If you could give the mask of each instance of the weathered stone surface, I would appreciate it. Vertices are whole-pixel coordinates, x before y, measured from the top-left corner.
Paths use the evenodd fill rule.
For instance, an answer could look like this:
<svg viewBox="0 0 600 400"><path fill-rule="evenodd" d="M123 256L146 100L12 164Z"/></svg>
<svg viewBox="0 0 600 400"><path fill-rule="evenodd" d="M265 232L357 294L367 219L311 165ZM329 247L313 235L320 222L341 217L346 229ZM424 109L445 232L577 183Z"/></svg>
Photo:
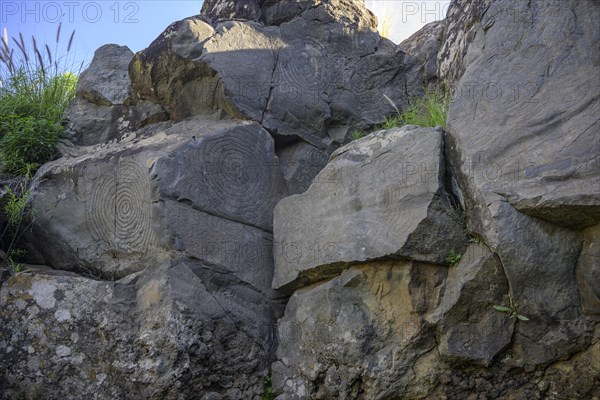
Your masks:
<svg viewBox="0 0 600 400"><path fill-rule="evenodd" d="M392 42L381 38L374 29L374 17L360 1L335 1L315 4L306 10L301 5L298 16L279 26L267 26L251 20L228 20L221 23L212 23L204 17L193 17L172 24L145 50L137 54L130 66L134 99L144 99L162 104L173 119L180 120L193 115L227 115L258 121L282 143L302 139L322 149L343 142L351 128L364 128L382 121L384 116L395 111L383 95L388 95L401 109L406 103L403 93L396 88L403 86L402 53ZM235 4L228 2L205 3L205 9L219 8L252 9L255 3ZM279 20L288 14L275 15L296 6L292 4L266 4L277 9L277 13L266 13ZM220 11L227 20L231 11Z"/></svg>
<svg viewBox="0 0 600 400"><path fill-rule="evenodd" d="M580 229L600 223L600 164L597 156L600 152L598 109L600 105L600 87L588 84L600 60L600 28L596 22L600 16L600 6L594 1L535 1L530 4L499 0L492 3L483 16L483 21L465 56L466 67L450 110L448 127L462 156L457 162L469 177L470 185L476 190L500 194L521 211L566 227ZM532 29L539 33L532 36Z"/></svg>
<svg viewBox="0 0 600 400"><path fill-rule="evenodd" d="M323 1L311 0L248 0L243 2L227 0L208 0L203 3L201 15L217 21L230 20L250 20L260 22L266 25L278 25L292 20L307 11L311 11L319 20L326 20L330 19L341 22L357 24L361 27L367 26L372 29L378 28L376 18L372 12L367 9L363 1L345 0L327 0Z"/></svg>
<svg viewBox="0 0 600 400"><path fill-rule="evenodd" d="M581 247L581 235L569 228L585 228L598 222L599 202L596 188L600 178L597 168L590 168L597 160L599 142L594 136L598 123L597 113L592 111L598 104L597 89L583 90L582 95L565 102L565 96L573 88L588 86L589 68L598 58L597 38L600 30L591 20L600 12L598 5L591 2L568 2L538 1L527 5L499 0L489 6L466 54L466 67L449 112L448 154L469 218L469 229L495 250L503 266L514 300L519 303L519 313L530 318L529 322L517 324L512 349L508 357L515 366L546 364L586 348L591 340L593 320L583 315L575 275L575 268ZM532 35L532 24L539 27L539 34ZM485 90L494 84L494 98ZM464 96L467 85L472 85L469 96ZM546 23L557 18L561 20L560 24ZM545 60L541 63L524 62L523 60Z"/></svg>
<svg viewBox="0 0 600 400"><path fill-rule="evenodd" d="M89 67L81 74L77 85L76 96L66 111L66 136L75 144L85 146L98 144L120 139L125 134L139 129L149 124L167 120L169 116L160 105L143 101L131 105L131 82L128 75L128 68L134 54L126 47L112 44L103 46L97 50Z"/></svg>
<svg viewBox="0 0 600 400"><path fill-rule="evenodd" d="M0 399L28 398L107 399L122 398L139 399L195 398L205 400L217 398L246 399L260 399L263 389L263 378L267 373L273 345L273 308L259 293L249 289L243 282L201 263L183 260L152 267L117 282L100 282L65 272L38 271L15 274L0 291Z"/></svg>
<svg viewBox="0 0 600 400"><path fill-rule="evenodd" d="M586 229L583 233L584 238L583 247L577 263L576 275L581 299L581 305L584 313L592 315L600 315L600 225Z"/></svg>
<svg viewBox="0 0 600 400"><path fill-rule="evenodd" d="M428 24L407 39L400 43L399 47L406 53L404 60L406 80L405 93L407 97L422 97L424 93L424 89L436 90L440 84L438 77L438 53L443 42L443 34L446 27L446 20L435 21Z"/></svg>
<svg viewBox="0 0 600 400"><path fill-rule="evenodd" d="M600 398L600 340L596 340L594 344L584 351L575 355L571 359L557 362L551 365L545 372L544 379L539 382L538 389L545 389L549 398L589 398L593 399ZM597 339L600 335L596 335Z"/></svg>
<svg viewBox="0 0 600 400"><path fill-rule="evenodd" d="M276 268L273 287L287 290L334 275L347 264L388 257L400 257L433 263L446 264L446 259L452 250L460 253L466 242L466 236L460 221L460 211L451 208L449 197L443 188L444 168L441 130L408 126L388 131L380 131L342 147L332 154L331 160L305 193L284 199L276 205L274 223Z"/></svg>
<svg viewBox="0 0 600 400"><path fill-rule="evenodd" d="M508 295L509 289L500 261L484 246L471 243L457 265L450 268L444 289L444 294L439 306L434 312L427 316L427 320L432 323L438 323L438 351L443 358L455 362L488 366L496 355L510 345L513 331L513 324L506 314L498 313L492 309L492 305L509 305Z"/></svg>
<svg viewBox="0 0 600 400"><path fill-rule="evenodd" d="M276 362L272 365L273 387L278 400L325 398L368 399L407 398L412 399L485 397L489 398L558 399L568 396L593 399L597 395L598 371L597 353L598 325L593 336L594 345L566 360L546 365L524 367L515 365L509 345L514 321L490 307L495 303L508 304L507 291L508 287L496 255L480 245L471 245L458 266L449 268L404 261L373 262L351 267L334 279L297 290L290 299L284 316L278 323L279 344Z"/></svg>
<svg viewBox="0 0 600 400"><path fill-rule="evenodd" d="M219 20L232 19L240 19L253 20L257 21L261 15L261 3L264 3L264 0L255 0L241 1L243 2L232 0L208 0L203 2L201 11L202 15Z"/></svg>
<svg viewBox="0 0 600 400"><path fill-rule="evenodd" d="M485 229L482 237L496 251L505 271L513 299L519 303L518 312L531 320L517 325L512 352L513 362L518 365L527 364L537 365L550 362L580 350L590 344L594 321L582 315L581 306L575 275L575 269L581 246L581 237L578 233L520 213L507 202L498 196L496 200L489 203L488 214L490 225Z"/></svg>
<svg viewBox="0 0 600 400"><path fill-rule="evenodd" d="M223 232L193 225L190 221L203 221L204 214L237 222L245 227L232 229L231 245L250 246L265 262L250 267L272 269L272 259L264 256L266 243L272 240L268 231L264 240L251 239L242 233L247 227L249 233L256 230L271 231L273 206L286 192L270 135L255 123L217 122L196 119L165 127L147 138L140 131L140 137L104 146L92 147L78 157L61 159L42 167L33 186L32 205L37 211L30 246L43 256L45 262L58 269L86 271L104 277L121 277L144 268L162 258L172 248L202 246L216 241L225 246ZM193 252L194 257L210 262L216 261L204 258ZM201 238L195 238L201 229L207 233ZM179 202L179 207L171 206L169 201ZM216 227L224 227L223 222L218 222ZM264 275L261 282L271 279Z"/></svg>
<svg viewBox="0 0 600 400"><path fill-rule="evenodd" d="M306 191L317 175L327 164L329 157L326 153L304 142L300 142L285 147L277 152L282 169L283 176L286 181L290 195L302 193Z"/></svg>
<svg viewBox="0 0 600 400"><path fill-rule="evenodd" d="M123 105L99 105L92 103L81 97L76 97L70 104L65 116L67 120L67 135L71 140L79 145L92 145L100 143L105 143L121 137L128 129L125 125L116 123L117 120L122 117L124 110Z"/></svg>
<svg viewBox="0 0 600 400"><path fill-rule="evenodd" d="M77 88L77 96L85 99L94 104L107 106L114 105L123 105L131 93L131 84L128 74L128 66L135 54L126 46L121 46L114 44L108 44L97 49L90 65L79 77Z"/></svg>
<svg viewBox="0 0 600 400"><path fill-rule="evenodd" d="M195 259L202 260L211 265L220 266L222 274L229 273L250 284L265 293L270 293L270 285L273 277L272 242L272 235L259 229L199 211L180 203L169 200L165 202L165 216L172 228L177 248Z"/></svg>
<svg viewBox="0 0 600 400"><path fill-rule="evenodd" d="M478 30L484 29L488 29L490 20L482 21L484 15L490 6L496 0L483 0L474 2L469 0L452 0L448 8L441 48L438 53L438 75L440 79L449 92L454 92L467 64L466 54L470 44L474 39ZM515 2L513 10L524 6L525 3ZM486 84L492 82L473 82L476 83Z"/></svg>
<svg viewBox="0 0 600 400"><path fill-rule="evenodd" d="M278 161L274 149L274 142L270 135L255 122L234 127L218 135L212 135L208 132L197 135L171 154L157 161L152 172L156 177L159 190L165 197L190 204L193 208L260 228L272 232L273 209L275 205L286 193L285 181L282 179ZM178 130L194 129L193 119L191 123L186 121L178 125Z"/></svg>
<svg viewBox="0 0 600 400"><path fill-rule="evenodd" d="M415 371L410 368L420 357L436 348L434 331L423 317L425 313L433 311L439 303L447 268L405 261L386 261L369 263L352 267L332 280L296 291L289 300L284 317L278 324L280 342L277 352L278 361L273 364L273 387L278 399L340 398L351 399L386 399L402 394L408 398L435 385L423 379L415 382Z"/></svg>
<svg viewBox="0 0 600 400"><path fill-rule="evenodd" d="M14 274L0 264L0 398L130 399L261 399L264 377L270 369L277 399L599 399L600 284L597 278L599 204L597 85L589 84L599 62L599 4L590 0L452 1L447 21L430 24L399 47L377 36L374 17L359 0L246 1L206 0L202 15L174 23L129 65L131 97L124 53L114 46L101 49L81 83L68 115L72 144L60 144L64 158L42 167L35 181L31 202L38 214L23 243L29 263L49 264L53 269L23 264L24 272ZM447 132L411 127L373 134L336 151L325 168L329 156L356 129L367 129L394 111L384 94L402 109L407 96L439 82L454 95ZM491 306L508 305L529 320L509 318ZM271 286L294 292L283 316L284 297ZM458 265L449 265L450 250L463 255ZM277 272L272 271L274 242ZM467 246L467 230L475 240Z"/></svg>

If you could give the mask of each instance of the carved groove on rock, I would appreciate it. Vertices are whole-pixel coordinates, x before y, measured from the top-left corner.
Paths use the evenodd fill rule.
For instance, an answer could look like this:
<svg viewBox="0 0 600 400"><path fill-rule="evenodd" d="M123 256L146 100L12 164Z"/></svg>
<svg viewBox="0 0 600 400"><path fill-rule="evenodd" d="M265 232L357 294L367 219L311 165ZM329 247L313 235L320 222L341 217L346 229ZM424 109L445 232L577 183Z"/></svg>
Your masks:
<svg viewBox="0 0 600 400"><path fill-rule="evenodd" d="M105 242L112 249L118 252L127 252L146 253L153 236L151 222L151 206L149 202L150 194L148 177L144 169L134 161L120 160L113 174L103 174L95 183L92 189L92 194L86 208L86 217L88 225L94 239Z"/></svg>
<svg viewBox="0 0 600 400"><path fill-rule="evenodd" d="M208 191L215 204L223 203L240 211L256 211L257 205L260 209L268 199L267 195L272 191L270 187L273 183L273 176L264 176L271 173L272 168L266 168L274 163L263 150L257 149L257 141L250 136L227 136L208 140L204 149L203 159L206 160L202 173L207 177L207 187L202 189Z"/></svg>

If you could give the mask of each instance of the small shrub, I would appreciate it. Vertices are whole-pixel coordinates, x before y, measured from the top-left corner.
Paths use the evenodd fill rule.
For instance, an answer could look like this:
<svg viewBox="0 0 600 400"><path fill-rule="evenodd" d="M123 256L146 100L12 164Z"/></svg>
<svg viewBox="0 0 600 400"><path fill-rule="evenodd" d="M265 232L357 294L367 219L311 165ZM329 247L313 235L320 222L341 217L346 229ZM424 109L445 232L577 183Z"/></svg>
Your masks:
<svg viewBox="0 0 600 400"><path fill-rule="evenodd" d="M10 269L11 267L12 273L17 273L22 271L23 269L22 265L16 261L19 258L25 255L26 251L22 249L12 249L7 256L7 259Z"/></svg>
<svg viewBox="0 0 600 400"><path fill-rule="evenodd" d="M384 123L381 125L381 129L393 129L398 127L401 126L401 121L398 117L394 116L389 116L384 119Z"/></svg>
<svg viewBox="0 0 600 400"><path fill-rule="evenodd" d="M459 253L455 253L454 249L452 249L446 260L451 266L454 266L459 263L462 257L463 256Z"/></svg>
<svg viewBox="0 0 600 400"><path fill-rule="evenodd" d="M397 116L386 117L384 124L382 125L382 129L389 129L405 125L416 125L424 127L433 127L440 126L445 129L446 125L448 108L450 103L450 97L445 94L430 90L425 90L425 94L423 98L417 98L410 100L408 108L401 113L395 104L388 96L384 95L387 101L393 106L397 113Z"/></svg>
<svg viewBox="0 0 600 400"><path fill-rule="evenodd" d="M496 311L504 313L508 315L508 318L515 318L522 321L529 321L529 318L525 316L518 313L518 302L514 301L511 295L509 295L509 306L497 305L493 305L493 307Z"/></svg>
<svg viewBox="0 0 600 400"><path fill-rule="evenodd" d="M11 226L18 228L21 223L24 219L28 217L27 204L31 193L31 189L28 189L25 193L21 194L16 193L14 190L8 187L4 187L7 193L6 197L7 197L6 203L4 207L4 211L6 215L7 220Z"/></svg>
<svg viewBox="0 0 600 400"><path fill-rule="evenodd" d="M56 154L56 145L63 129L62 126L44 118L30 116L24 117L13 115L5 119L3 123L0 123L0 129L4 134L0 141L0 162L4 171L14 174L19 175L23 174L27 168L36 168L40 165L53 159Z"/></svg>
<svg viewBox="0 0 600 400"><path fill-rule="evenodd" d="M480 238L475 236L471 236L470 238L470 242L474 244L481 245L479 246L484 246L485 244L485 242Z"/></svg>
<svg viewBox="0 0 600 400"><path fill-rule="evenodd" d="M25 226L26 223L31 223L33 219L33 211L29 206L28 202L31 195L31 183L32 165L27 165L24 172L24 176L18 179L18 183L12 183L13 187L6 185L4 187L4 206L2 210L4 214L6 222L4 229L0 235L0 240L6 250L6 260L13 272L19 272L21 269L21 265L15 261L24 255L24 250L16 248L21 236L29 225Z"/></svg>

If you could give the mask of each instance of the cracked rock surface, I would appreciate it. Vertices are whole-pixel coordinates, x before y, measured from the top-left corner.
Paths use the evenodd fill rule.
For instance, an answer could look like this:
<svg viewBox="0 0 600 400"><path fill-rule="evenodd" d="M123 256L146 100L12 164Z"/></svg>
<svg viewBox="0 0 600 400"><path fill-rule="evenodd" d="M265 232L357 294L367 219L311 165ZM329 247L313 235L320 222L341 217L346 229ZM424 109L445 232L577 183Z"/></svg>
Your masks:
<svg viewBox="0 0 600 400"><path fill-rule="evenodd" d="M270 392L277 400L342 399L535 399L600 399L600 338L598 114L600 95L595 77L600 58L600 4L594 0L452 0L446 20L434 22L398 46L378 35L376 19L360 0L205 0L201 15L175 22L139 54L117 45L101 46L79 83L76 96L67 113L68 142L60 144L61 158L42 166L35 176L29 201L36 215L18 245L27 251L19 273L7 262L0 263L0 399L90 399L265 400ZM446 129L409 126L375 132L352 142L350 131L368 130L396 111L384 94L402 111L410 96L421 96L423 87L447 89L453 97Z"/></svg>

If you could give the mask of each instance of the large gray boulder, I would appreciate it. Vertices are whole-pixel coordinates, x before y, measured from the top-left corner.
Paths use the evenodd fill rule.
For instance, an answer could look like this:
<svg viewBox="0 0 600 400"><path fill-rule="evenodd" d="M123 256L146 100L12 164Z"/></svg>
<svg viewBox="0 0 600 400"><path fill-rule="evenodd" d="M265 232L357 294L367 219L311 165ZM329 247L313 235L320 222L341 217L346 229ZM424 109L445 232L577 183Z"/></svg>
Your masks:
<svg viewBox="0 0 600 400"><path fill-rule="evenodd" d="M101 47L96 50L90 66L79 76L76 94L92 103L107 106L124 104L131 94L131 84L128 74L128 65L135 54L126 46L121 46L113 44L109 44Z"/></svg>
<svg viewBox="0 0 600 400"><path fill-rule="evenodd" d="M216 21L235 20L250 20L263 23L265 25L279 25L292 20L310 9L318 11L319 19L329 19L324 13L331 15L334 21L341 21L358 22L373 28L378 27L375 15L366 8L364 1L346 0L327 0L323 1L313 0L247 0L243 1L227 0L205 0L201 11L202 15ZM323 4L327 8L317 8Z"/></svg>
<svg viewBox="0 0 600 400"><path fill-rule="evenodd" d="M30 398L101 399L159 399L182 398L207 400L218 398L259 400L263 392L263 379L267 375L273 351L273 314L270 302L233 275L225 274L202 262L181 259L154 265L141 272L115 282L94 280L68 272L36 269L14 275L0 289L0 399Z"/></svg>
<svg viewBox="0 0 600 400"><path fill-rule="evenodd" d="M460 253L465 246L467 237L461 222L461 211L451 206L452 200L444 188L444 171L443 140L441 130L408 126L396 129L378 132L344 146L333 153L329 162L305 193L285 198L276 205L274 223L276 268L273 287L287 291L336 274L350 264L388 257L405 258L432 263L444 264L452 251Z"/></svg>
<svg viewBox="0 0 600 400"><path fill-rule="evenodd" d="M195 115L231 116L255 120L260 123L283 144L300 139L322 149L342 143L351 129L362 128L381 122L384 116L395 111L383 95L389 96L401 109L406 102L399 88L403 86L402 53L393 43L378 36L374 17L360 1L333 0L324 2L307 2L297 7L291 2L264 4L274 11L267 14L278 20L290 19L280 25L258 23L254 15L258 2L239 3L218 1L204 3L205 16L192 17L172 24L146 49L136 55L129 68L135 101L142 99L162 104L175 121Z"/></svg>
<svg viewBox="0 0 600 400"><path fill-rule="evenodd" d="M36 215L26 236L27 255L61 273L30 271L12 277L2 285L0 355L5 373L0 380L0 392L16 393L43 387L48 398L171 398L183 395L187 398L259 399L275 348L274 325L282 310L281 295L271 289L273 274L272 212L277 201L288 193L275 154L273 138L258 123L229 120L219 122L195 118L174 124L170 122L151 125L115 143L70 149L74 154L44 165L35 176L30 201ZM40 326L48 326L42 337L33 333Z"/></svg>
<svg viewBox="0 0 600 400"><path fill-rule="evenodd" d="M440 90L441 83L438 77L438 54L443 42L443 35L446 28L446 20L432 22L426 25L421 29L400 43L399 46L406 54L404 58L404 65L406 77L405 93L408 98L416 98L424 96L424 90Z"/></svg>
<svg viewBox="0 0 600 400"><path fill-rule="evenodd" d="M66 134L71 141L79 145L93 145L119 139L125 134L139 129L149 124L167 120L168 116L163 108L158 104L147 102L143 102L133 105L131 99L132 88L128 73L129 64L134 56L133 52L127 47L114 44L109 44L101 47L96 51L90 65L79 77L76 90L76 96L66 111Z"/></svg>
<svg viewBox="0 0 600 400"><path fill-rule="evenodd" d="M78 157L61 159L46 165L38 173L32 189L31 203L37 214L32 227L37 241L31 241L31 250L42 255L45 263L59 269L87 271L101 277L119 278L142 269L163 258L173 249L187 251L196 258L215 263L209 250L197 250L216 242L221 248L222 266L243 271L243 259L225 256L231 252L237 253L240 246L259 255L253 268L271 274L272 262L270 255L273 207L287 192L280 172L272 137L256 123L238 123L230 120L218 123L195 119L173 125L165 124L161 130L145 137L142 129L139 137L106 146L96 146ZM268 278L262 277L261 289L269 289Z"/></svg>
<svg viewBox="0 0 600 400"><path fill-rule="evenodd" d="M572 229L582 229L600 222L600 166L597 155L600 151L600 144L596 134L600 129L597 111L600 106L600 88L588 82L600 60L600 29L596 23L600 15L599 3L591 1L571 2L537 1L528 6L520 3L517 14L511 1L495 1L488 9L465 56L466 68L450 110L448 128L461 157L455 161L468 177L468 184L475 190L487 193L498 193L520 211ZM540 24L539 34L531 35L531 20ZM544 23L556 18L563 20L562 24ZM523 62L524 59L545 62Z"/></svg>
<svg viewBox="0 0 600 400"><path fill-rule="evenodd" d="M318 398L385 399L400 395L409 398L417 398L431 390L436 383L425 378L425 374L417 375L419 368L413 369L428 353L435 352L436 343L434 331L423 316L438 306L443 287L442 283L448 271L446 267L434 266L407 261L383 261L367 263L347 269L339 276L329 281L296 291L289 300L284 317L278 323L280 342L277 352L278 361L273 364L273 388L278 400L294 400Z"/></svg>
<svg viewBox="0 0 600 400"><path fill-rule="evenodd" d="M580 257L582 235L577 231L597 224L600 218L598 153L600 149L596 134L599 124L596 110L600 104L599 88L588 83L600 56L598 41L600 30L595 22L600 15L599 4L590 1L576 2L535 1L525 4L496 0L485 10L480 23L472 27L472 42L465 49L465 68L449 111L448 124L448 151L455 187L459 188L467 212L470 232L485 241L497 254L506 274L512 296L519 305L519 312L536 322L517 323L512 352L507 359L516 366L543 365L568 356L588 346L592 339L594 321L582 313L581 292L589 309L590 290L577 285L575 267ZM581 272L589 271L584 262ZM531 34L533 25L537 27L535 35ZM549 23L559 18L561 24ZM523 60L544 60L544 63Z"/></svg>

